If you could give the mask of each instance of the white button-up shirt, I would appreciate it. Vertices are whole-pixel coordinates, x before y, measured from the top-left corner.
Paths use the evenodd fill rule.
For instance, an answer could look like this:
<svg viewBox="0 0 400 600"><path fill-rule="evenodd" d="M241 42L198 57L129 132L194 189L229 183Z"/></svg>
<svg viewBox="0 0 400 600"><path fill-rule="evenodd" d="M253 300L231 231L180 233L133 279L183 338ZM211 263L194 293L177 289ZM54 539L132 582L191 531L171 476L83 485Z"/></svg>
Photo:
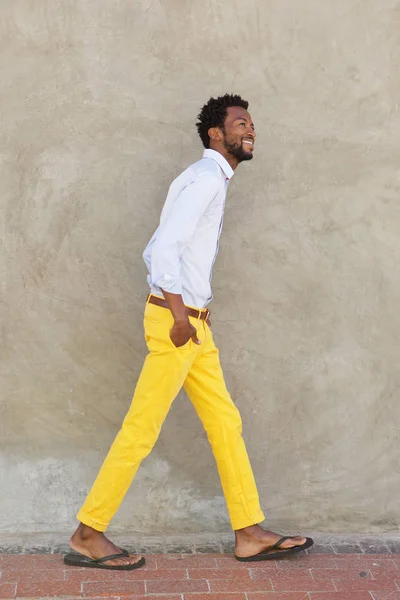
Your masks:
<svg viewBox="0 0 400 600"><path fill-rule="evenodd" d="M212 268L218 251L219 239L222 227L225 201L229 180L235 173L225 158L217 151L206 149L202 159L190 166L172 182L161 215L159 226L147 246L143 255L149 274L147 278L151 293L162 296L162 289L168 292L181 295L186 305L203 309L212 299L211 284Z"/></svg>

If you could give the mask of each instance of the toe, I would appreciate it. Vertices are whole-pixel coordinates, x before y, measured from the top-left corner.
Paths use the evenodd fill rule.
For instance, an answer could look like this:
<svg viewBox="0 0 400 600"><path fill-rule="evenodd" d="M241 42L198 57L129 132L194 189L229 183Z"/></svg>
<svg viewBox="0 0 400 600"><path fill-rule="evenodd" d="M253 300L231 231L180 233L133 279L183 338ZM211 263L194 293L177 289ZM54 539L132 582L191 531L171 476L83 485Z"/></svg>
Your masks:
<svg viewBox="0 0 400 600"><path fill-rule="evenodd" d="M297 546L300 546L306 543L306 538L300 536L296 536L287 540L287 547L285 542L284 546L289 548Z"/></svg>
<svg viewBox="0 0 400 600"><path fill-rule="evenodd" d="M143 558L140 556L134 555L130 555L128 556L119 558L108 562L107 564L108 564L112 566L124 566L137 563Z"/></svg>

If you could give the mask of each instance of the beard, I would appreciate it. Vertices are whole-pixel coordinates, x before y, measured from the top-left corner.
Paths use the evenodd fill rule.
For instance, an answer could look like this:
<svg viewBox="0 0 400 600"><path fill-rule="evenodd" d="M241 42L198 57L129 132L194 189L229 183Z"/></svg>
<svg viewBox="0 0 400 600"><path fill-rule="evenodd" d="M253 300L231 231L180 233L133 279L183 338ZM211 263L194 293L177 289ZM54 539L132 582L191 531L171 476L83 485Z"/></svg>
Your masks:
<svg viewBox="0 0 400 600"><path fill-rule="evenodd" d="M251 160L253 157L253 153L244 150L243 146L243 142L238 143L230 142L225 138L224 144L227 152L239 162Z"/></svg>

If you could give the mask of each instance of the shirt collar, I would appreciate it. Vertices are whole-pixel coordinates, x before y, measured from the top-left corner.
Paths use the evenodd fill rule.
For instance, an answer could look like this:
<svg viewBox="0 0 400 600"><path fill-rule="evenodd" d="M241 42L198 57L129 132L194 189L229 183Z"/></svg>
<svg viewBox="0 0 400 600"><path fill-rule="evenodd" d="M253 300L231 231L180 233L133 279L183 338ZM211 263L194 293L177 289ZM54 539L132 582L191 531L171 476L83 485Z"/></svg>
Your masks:
<svg viewBox="0 0 400 600"><path fill-rule="evenodd" d="M217 151L210 149L206 149L203 154L203 158L210 158L216 162L217 162L225 174L227 179L230 180L233 175L234 175L234 171L227 161L222 155L222 154Z"/></svg>

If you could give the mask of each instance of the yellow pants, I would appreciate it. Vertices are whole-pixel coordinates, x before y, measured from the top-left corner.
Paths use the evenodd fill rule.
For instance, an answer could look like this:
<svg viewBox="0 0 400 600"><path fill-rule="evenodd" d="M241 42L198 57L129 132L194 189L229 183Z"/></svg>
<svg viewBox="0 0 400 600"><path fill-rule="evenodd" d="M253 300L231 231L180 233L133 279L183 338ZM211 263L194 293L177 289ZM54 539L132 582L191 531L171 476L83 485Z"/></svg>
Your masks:
<svg viewBox="0 0 400 600"><path fill-rule="evenodd" d="M213 341L212 333L205 321L190 317L191 323L197 328L197 336L203 342L199 346L191 340L181 348L176 348L170 339L169 332L173 325L173 317L168 309L147 303L144 318L145 339L149 350L135 392L131 406L102 466L97 478L84 504L77 516L79 521L99 531L105 531L120 505L129 488L142 460L150 453L156 442L162 426L173 401L183 386L204 426L215 458L233 529L237 530L264 521L264 516L260 508L257 490L243 439L241 418L226 388L220 363L218 351Z"/></svg>

